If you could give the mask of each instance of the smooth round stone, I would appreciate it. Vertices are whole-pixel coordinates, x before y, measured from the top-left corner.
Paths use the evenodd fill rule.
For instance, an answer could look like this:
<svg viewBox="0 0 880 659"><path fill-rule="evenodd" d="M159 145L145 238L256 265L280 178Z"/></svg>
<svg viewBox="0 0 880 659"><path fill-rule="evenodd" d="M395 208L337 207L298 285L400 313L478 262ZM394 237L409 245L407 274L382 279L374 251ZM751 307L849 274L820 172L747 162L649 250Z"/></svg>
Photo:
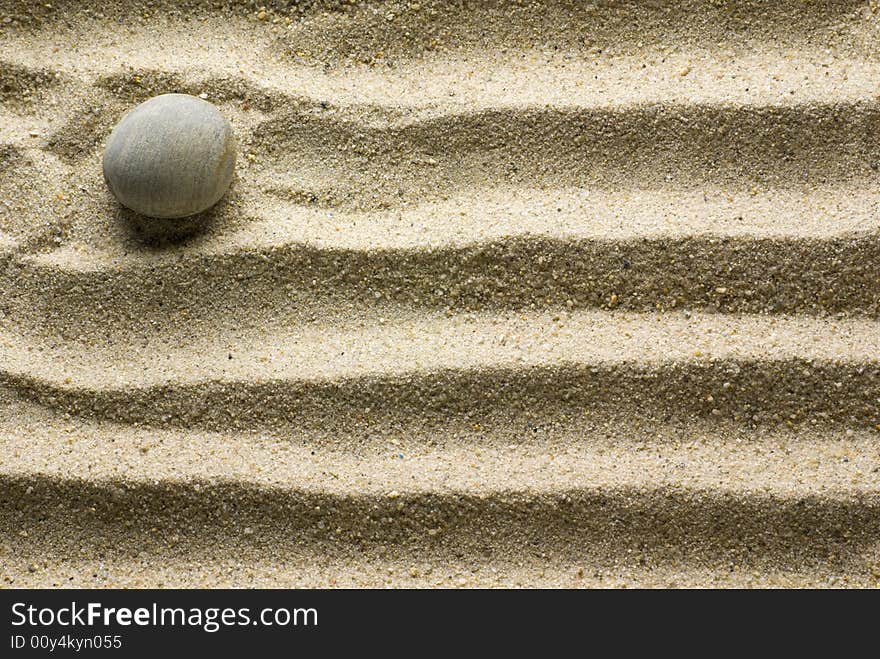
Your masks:
<svg viewBox="0 0 880 659"><path fill-rule="evenodd" d="M161 218L181 218L205 211L219 201L227 190L233 177L236 157L236 143L230 124L213 104L196 97L184 94L165 94L150 99L131 110L114 129L108 139L103 159L104 177L110 189L119 202L130 209L145 216Z"/></svg>

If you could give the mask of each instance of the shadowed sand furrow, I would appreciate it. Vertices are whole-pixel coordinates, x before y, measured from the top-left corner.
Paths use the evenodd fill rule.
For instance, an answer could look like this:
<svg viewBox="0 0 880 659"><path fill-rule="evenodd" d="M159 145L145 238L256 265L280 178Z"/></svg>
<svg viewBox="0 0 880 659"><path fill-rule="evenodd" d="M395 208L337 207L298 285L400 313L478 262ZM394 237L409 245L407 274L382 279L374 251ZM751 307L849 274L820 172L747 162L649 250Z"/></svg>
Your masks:
<svg viewBox="0 0 880 659"><path fill-rule="evenodd" d="M8 320L38 336L93 336L95 341L126 341L132 332L152 334L165 330L169 336L202 335L222 328L282 326L361 313L370 316L426 310L474 310L619 308L623 310L648 311L681 308L719 312L821 315L842 312L876 316L880 310L880 242L873 233L821 238L692 237L615 240L556 239L531 236L435 249L351 250L292 245L254 249L246 247L223 254L158 253L153 260L92 257L87 254L52 254L30 261L9 260L1 275L7 295L0 305Z"/></svg>
<svg viewBox="0 0 880 659"><path fill-rule="evenodd" d="M543 185L587 187L639 183L644 187L675 183L689 187L718 183L741 189L758 184L782 187L856 179L877 180L880 147L873 136L880 132L880 106L874 101L781 107L730 107L657 105L610 110L500 110L441 117L398 127L377 127L303 113L270 119L253 130L252 150L284 168L289 178L303 182L331 180L366 206L371 195L406 199L431 198L489 180L510 185L539 182Z"/></svg>
<svg viewBox="0 0 880 659"><path fill-rule="evenodd" d="M464 50L509 48L570 52L643 52L661 43L704 47L722 44L742 48L762 42L780 47L833 44L842 49L863 48L875 31L864 26L873 16L868 2L813 3L809 2L711 2L698 0L691 2L544 2L511 4L499 2L461 3L451 10L447 3L434 2L422 3L414 10L405 4L393 3L351 9L345 13L304 18L280 33L279 41L293 57L330 66L348 62L368 62L376 64Z"/></svg>
<svg viewBox="0 0 880 659"><path fill-rule="evenodd" d="M372 423L379 427L404 424L431 427L464 420L482 424L499 424L512 417L564 420L584 415L590 418L620 421L624 419L675 421L702 418L722 418L750 424L773 424L874 427L880 424L880 368L877 364L839 365L795 360L780 362L767 360L751 362L726 361L703 365L645 367L633 366L570 366L518 369L486 368L473 372L452 371L384 377L376 376L326 382L280 381L270 382L232 381L94 390L63 386L22 375L0 372L0 381L25 398L73 414L158 427L187 427L217 430L225 428L256 429L265 427L332 428L342 431Z"/></svg>
<svg viewBox="0 0 880 659"><path fill-rule="evenodd" d="M101 25L125 18L138 26L147 18L180 19L188 16L205 17L259 32L280 44L288 56L328 67L363 61L383 63L398 59L477 49L495 50L505 48L547 50L640 52L660 44L679 44L689 46L714 46L721 43L740 48L764 42L781 48L808 45L818 48L865 49L874 35L875 6L867 0L753 0L746 2L700 0L647 2L635 0L600 1L554 0L543 2L512 3L499 0L459 3L430 0L418 3L392 2L353 3L338 1L306 3L266 2L259 22L255 3L155 2L147 6L135 1L104 2L98 12L73 1L34 5L20 0L5 0L0 6L14 21L12 26L39 27L47 31L83 24Z"/></svg>
<svg viewBox="0 0 880 659"><path fill-rule="evenodd" d="M879 424L880 368L876 361L880 336L875 323L746 318L660 316L655 319L631 314L589 314L451 319L356 327L336 333L310 330L251 338L249 342L189 343L184 351L159 341L103 354L94 350L22 349L14 337L5 340L3 382L22 396L75 414L157 426L228 427L253 428L283 425L347 428L365 423L442 425L452 419L492 424L511 417L567 419L581 415L612 419L673 420L724 418L745 423L802 423L871 427ZM186 359L186 354L199 354L198 364Z"/></svg>
<svg viewBox="0 0 880 659"><path fill-rule="evenodd" d="M643 52L658 44L675 44L687 46L716 46L719 42L734 47L748 47L760 42L781 47L813 44L824 47L833 44L842 48L864 47L877 28L865 29L877 9L864 0L846 0L835 2L753 0L749 2L714 2L710 0L643 2L636 0L584 2L573 0L521 3L517 6L499 0L457 4L451 8L447 2L424 2L414 9L404 3L386 3L348 8L342 12L312 18L307 15L278 38L297 57L333 64L340 60L378 62L403 57L416 57L458 50L512 48L537 50Z"/></svg>
<svg viewBox="0 0 880 659"><path fill-rule="evenodd" d="M467 557L478 562L526 560L537 557L586 562L608 568L618 563L715 567L815 569L831 564L839 570L868 571L865 559L880 537L880 500L869 494L838 498L834 496L780 496L775 494L677 488L594 488L547 492L500 491L485 497L461 492L384 495L332 495L282 488L255 488L240 482L186 483L135 483L1 477L0 482L0 543L17 546L18 559L100 556L133 560L144 552L157 559L213 561L234 554L245 560L276 560L307 555L329 558L431 556L433 561Z"/></svg>

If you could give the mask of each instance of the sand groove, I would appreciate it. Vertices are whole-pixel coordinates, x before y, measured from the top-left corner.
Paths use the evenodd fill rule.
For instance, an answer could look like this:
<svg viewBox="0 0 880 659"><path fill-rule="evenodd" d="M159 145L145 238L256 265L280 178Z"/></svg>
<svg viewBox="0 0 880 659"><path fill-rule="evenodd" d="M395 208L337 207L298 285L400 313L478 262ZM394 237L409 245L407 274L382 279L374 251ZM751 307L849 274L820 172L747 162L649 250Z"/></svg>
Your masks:
<svg viewBox="0 0 880 659"><path fill-rule="evenodd" d="M874 544L880 534L880 503L874 495L852 498L777 497L772 494L742 494L737 492L608 488L531 493L496 492L490 497L476 497L467 493L334 496L273 489L254 489L238 483L132 485L40 479L25 480L0 478L0 502L16 511L27 533L60 541L59 549L70 553L112 551L122 536L133 557L144 550L161 559L213 559L239 551L248 559L288 552L312 551L332 557L376 554L379 547L391 545L410 558L427 549L435 561L461 554L479 556L488 563L497 552L507 556L516 545L528 546L527 557L539 556L566 562L596 561L607 566L615 562L648 561L658 564L682 560L681 547L688 546L697 565L723 566L731 554L740 553L739 561L756 570L769 563L801 568L832 559L838 566L855 557L862 546ZM66 501L46 516L38 513L48 502ZM35 542L29 539L21 542L26 552ZM637 548L639 557L625 557Z"/></svg>
<svg viewBox="0 0 880 659"><path fill-rule="evenodd" d="M0 575L3 585L587 585L878 585L880 569L880 22L874 0L358 2L188 2L28 3L0 0ZM205 217L173 229L150 227L114 203L101 180L100 153L111 128L133 103L170 91L207 95L231 119L242 148L237 178L228 197Z"/></svg>
<svg viewBox="0 0 880 659"><path fill-rule="evenodd" d="M347 331L287 333L256 337L253 330L249 341L191 342L184 350L149 343L104 355L89 349L18 351L16 339L7 339L2 381L20 394L59 409L132 423L210 428L340 424L343 429L355 418L380 424L421 422L434 427L460 417L480 423L516 415L531 417L538 408L545 419L569 418L585 410L596 417L684 419L722 417L750 423L790 422L877 426L880 400L880 334L875 323L840 323L744 318L737 319L625 316L621 314L576 314L570 317L524 315L358 326ZM191 350L202 356L196 365L184 359Z"/></svg>

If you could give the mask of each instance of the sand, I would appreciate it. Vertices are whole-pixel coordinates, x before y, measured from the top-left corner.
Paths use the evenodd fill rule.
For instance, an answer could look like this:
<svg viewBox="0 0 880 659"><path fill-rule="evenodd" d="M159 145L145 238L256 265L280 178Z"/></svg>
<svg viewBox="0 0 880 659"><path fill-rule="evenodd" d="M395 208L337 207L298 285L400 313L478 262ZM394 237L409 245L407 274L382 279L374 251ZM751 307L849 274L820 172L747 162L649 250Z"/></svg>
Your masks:
<svg viewBox="0 0 880 659"><path fill-rule="evenodd" d="M437 2L128 2L0 3L0 586L617 587L880 587L880 5L868 0ZM116 204L100 176L103 145L116 122L139 101L169 91L205 96L230 119L240 144L236 181L216 209L191 223L147 223Z"/></svg>

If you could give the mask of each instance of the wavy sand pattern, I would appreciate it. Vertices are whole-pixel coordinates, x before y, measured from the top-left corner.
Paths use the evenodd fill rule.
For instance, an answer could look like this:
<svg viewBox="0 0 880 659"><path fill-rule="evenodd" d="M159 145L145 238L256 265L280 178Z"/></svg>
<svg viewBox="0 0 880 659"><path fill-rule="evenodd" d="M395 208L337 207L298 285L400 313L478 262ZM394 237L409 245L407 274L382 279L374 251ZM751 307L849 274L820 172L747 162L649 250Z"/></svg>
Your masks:
<svg viewBox="0 0 880 659"><path fill-rule="evenodd" d="M872 0L585 0L437 2L17 2L1 0L0 19L0 586L496 586L880 586L880 5ZM164 91L204 94L233 122L241 149L236 180L227 198L205 217L175 228L149 226L116 205L101 179L101 148L111 128L131 105Z"/></svg>

